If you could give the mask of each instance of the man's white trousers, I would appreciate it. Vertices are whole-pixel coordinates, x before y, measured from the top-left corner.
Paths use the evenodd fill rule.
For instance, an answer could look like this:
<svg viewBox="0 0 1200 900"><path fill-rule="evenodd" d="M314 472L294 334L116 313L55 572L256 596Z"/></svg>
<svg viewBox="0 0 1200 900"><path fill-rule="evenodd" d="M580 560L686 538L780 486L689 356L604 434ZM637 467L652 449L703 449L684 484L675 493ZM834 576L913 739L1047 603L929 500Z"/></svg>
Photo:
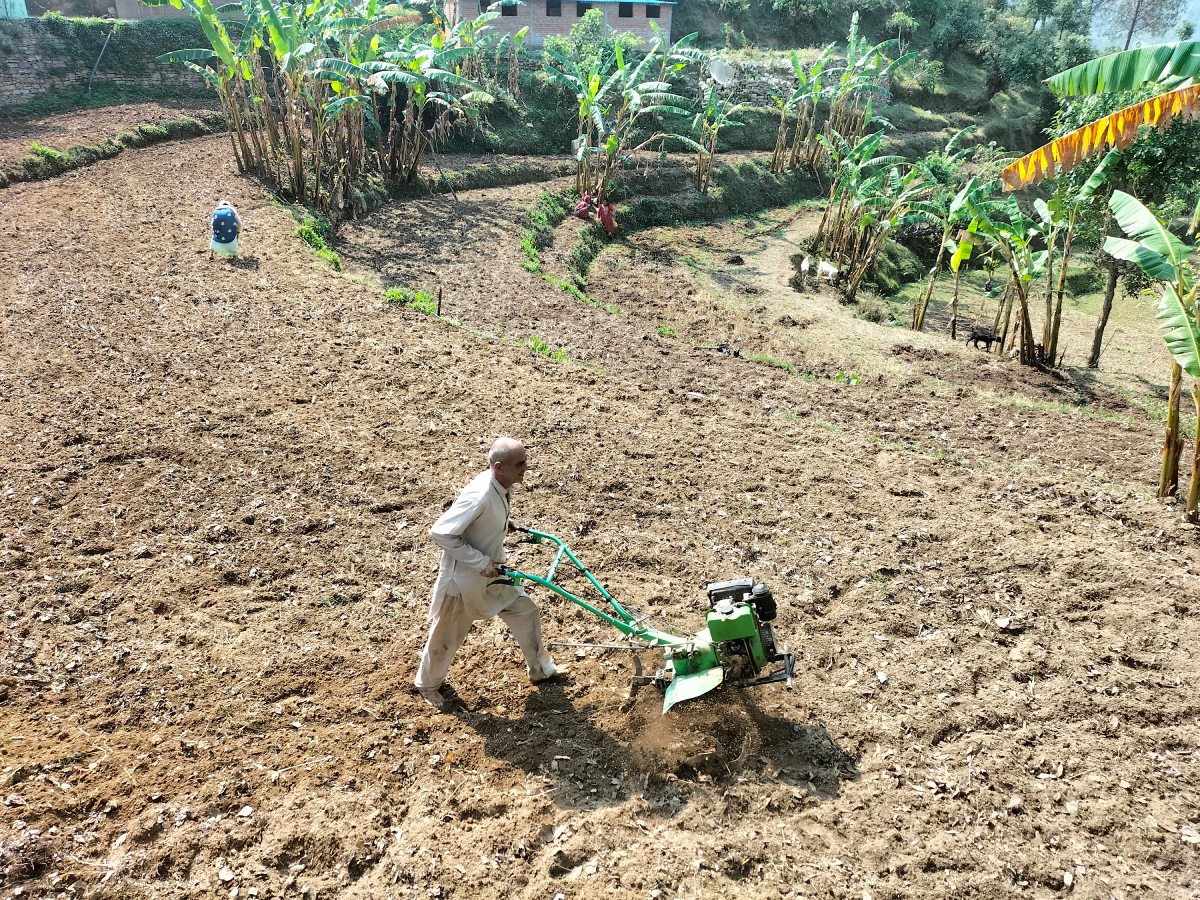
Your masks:
<svg viewBox="0 0 1200 900"><path fill-rule="evenodd" d="M523 654L531 679L538 679L554 669L554 663L543 643L540 609L524 592L513 586L493 585L488 588L488 602L479 605L466 603L461 596L446 596L433 620L428 639L423 652L415 683L419 690L437 689L443 685L455 654L471 629L473 622L498 615L513 633ZM503 592L503 598L496 598L496 592ZM497 612L496 599L500 599L500 607Z"/></svg>

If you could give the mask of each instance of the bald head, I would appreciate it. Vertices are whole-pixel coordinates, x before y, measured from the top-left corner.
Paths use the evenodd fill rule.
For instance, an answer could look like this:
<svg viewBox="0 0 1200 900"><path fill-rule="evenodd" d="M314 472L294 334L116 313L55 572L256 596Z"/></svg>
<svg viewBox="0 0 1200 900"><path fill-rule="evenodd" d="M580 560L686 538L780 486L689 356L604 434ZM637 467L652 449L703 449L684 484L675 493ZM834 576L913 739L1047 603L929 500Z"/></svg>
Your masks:
<svg viewBox="0 0 1200 900"><path fill-rule="evenodd" d="M521 441L507 437L500 437L493 442L488 455L489 465L496 480L506 489L523 480L527 465L527 454L525 446Z"/></svg>

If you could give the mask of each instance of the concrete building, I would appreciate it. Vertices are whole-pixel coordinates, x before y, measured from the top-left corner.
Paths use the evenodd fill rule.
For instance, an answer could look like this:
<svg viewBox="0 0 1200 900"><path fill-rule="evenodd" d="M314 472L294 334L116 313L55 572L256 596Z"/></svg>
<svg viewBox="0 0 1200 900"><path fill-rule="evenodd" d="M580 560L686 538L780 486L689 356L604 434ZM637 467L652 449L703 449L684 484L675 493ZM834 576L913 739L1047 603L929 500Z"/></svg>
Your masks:
<svg viewBox="0 0 1200 900"><path fill-rule="evenodd" d="M502 34L514 34L524 27L529 26L526 46L540 49L546 37L553 35L567 36L573 26L591 9L600 10L604 15L606 25L618 32L631 32L647 43L653 38L651 23L656 22L666 37L670 40L674 2L645 3L616 0L526 0L525 5L507 4L500 8L502 15L490 23ZM463 16L474 16L473 0L463 0L460 10ZM480 11L485 11L492 0L478 0Z"/></svg>

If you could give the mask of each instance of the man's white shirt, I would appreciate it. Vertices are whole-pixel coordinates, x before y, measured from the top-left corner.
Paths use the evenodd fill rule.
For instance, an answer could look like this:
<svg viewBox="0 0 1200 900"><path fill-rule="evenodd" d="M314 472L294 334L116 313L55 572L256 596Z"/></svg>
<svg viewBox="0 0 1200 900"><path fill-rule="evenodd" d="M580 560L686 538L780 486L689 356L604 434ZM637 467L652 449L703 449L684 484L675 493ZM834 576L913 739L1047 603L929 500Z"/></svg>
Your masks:
<svg viewBox="0 0 1200 900"><path fill-rule="evenodd" d="M435 583L430 611L430 618L438 616L446 596L460 595L475 617L482 618L490 615L484 607L487 584L492 580L480 574L493 562L502 562L507 558L504 546L512 495L511 490L502 487L489 469L476 477L460 494L454 503L431 528L432 539L442 550L438 577Z"/></svg>

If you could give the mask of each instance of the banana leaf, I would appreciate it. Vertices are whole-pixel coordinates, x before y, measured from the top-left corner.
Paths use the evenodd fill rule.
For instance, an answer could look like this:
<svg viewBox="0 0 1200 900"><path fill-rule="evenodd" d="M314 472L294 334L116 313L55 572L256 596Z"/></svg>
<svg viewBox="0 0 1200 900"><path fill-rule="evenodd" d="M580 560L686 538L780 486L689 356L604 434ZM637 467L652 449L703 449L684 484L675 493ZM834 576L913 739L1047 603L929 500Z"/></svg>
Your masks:
<svg viewBox="0 0 1200 900"><path fill-rule="evenodd" d="M1187 41L1139 48L1112 54L1081 64L1051 77L1046 83L1058 97L1136 90L1150 84L1159 84L1168 89L1176 88L1200 75L1200 41Z"/></svg>
<svg viewBox="0 0 1200 900"><path fill-rule="evenodd" d="M1200 305L1196 298L1196 291L1194 287L1188 297L1182 301L1173 285L1168 285L1161 298L1156 317L1171 355L1184 371L1195 378L1200 378L1200 326L1198 320Z"/></svg>
<svg viewBox="0 0 1200 900"><path fill-rule="evenodd" d="M1183 242L1168 231L1165 225L1135 198L1122 191L1115 191L1109 201L1109 206L1122 230L1150 251L1164 258L1173 269L1178 269L1189 254L1189 250ZM1170 277L1162 280L1174 280Z"/></svg>
<svg viewBox="0 0 1200 900"><path fill-rule="evenodd" d="M1104 243L1105 252L1118 259L1134 263L1147 275L1155 280L1170 282L1174 280L1176 271L1167 258L1138 242L1109 236Z"/></svg>

